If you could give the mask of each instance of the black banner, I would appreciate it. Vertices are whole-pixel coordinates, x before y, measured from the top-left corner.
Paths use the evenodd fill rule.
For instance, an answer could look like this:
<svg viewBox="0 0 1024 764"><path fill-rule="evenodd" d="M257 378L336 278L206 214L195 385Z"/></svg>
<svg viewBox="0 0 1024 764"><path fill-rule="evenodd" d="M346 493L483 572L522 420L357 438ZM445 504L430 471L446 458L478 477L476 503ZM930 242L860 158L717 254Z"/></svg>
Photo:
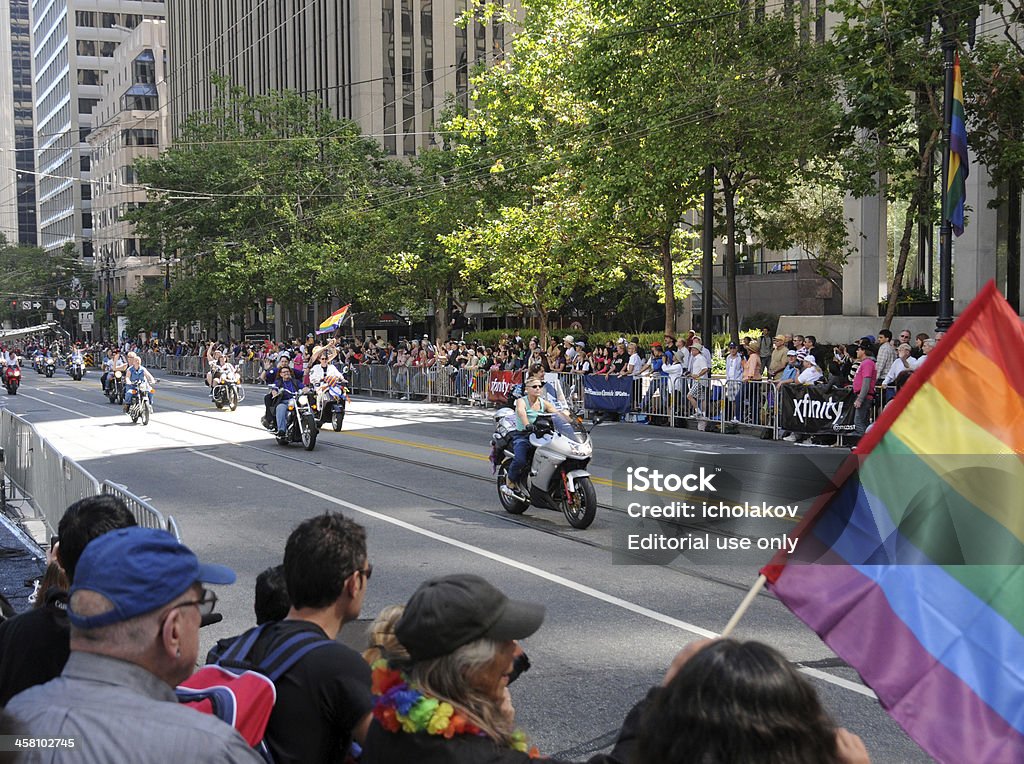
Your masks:
<svg viewBox="0 0 1024 764"><path fill-rule="evenodd" d="M834 389L827 393L816 387L792 384L780 385L779 416L781 429L806 434L838 434L854 432L854 406L855 394L851 388Z"/></svg>

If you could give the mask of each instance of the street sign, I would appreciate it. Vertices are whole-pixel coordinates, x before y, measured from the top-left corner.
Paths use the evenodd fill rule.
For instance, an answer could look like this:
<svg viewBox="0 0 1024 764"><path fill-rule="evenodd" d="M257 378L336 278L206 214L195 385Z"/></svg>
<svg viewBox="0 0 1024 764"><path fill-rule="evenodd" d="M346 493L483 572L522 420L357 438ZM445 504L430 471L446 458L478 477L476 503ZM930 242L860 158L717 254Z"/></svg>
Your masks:
<svg viewBox="0 0 1024 764"><path fill-rule="evenodd" d="M93 322L80 322L80 331L86 331L91 332L93 329Z"/></svg>
<svg viewBox="0 0 1024 764"><path fill-rule="evenodd" d="M59 297L54 304L57 310L65 310L67 307L67 301Z"/></svg>
<svg viewBox="0 0 1024 764"><path fill-rule="evenodd" d="M83 326L86 324L92 324L94 320L94 312L89 312L83 311L79 313L79 324Z"/></svg>
<svg viewBox="0 0 1024 764"><path fill-rule="evenodd" d="M20 305L22 310L32 310L32 302L27 300L23 300Z"/></svg>
<svg viewBox="0 0 1024 764"><path fill-rule="evenodd" d="M52 312L48 312L46 315L46 321L50 322L54 320L54 317Z"/></svg>
<svg viewBox="0 0 1024 764"><path fill-rule="evenodd" d="M42 308L42 303L38 301L34 301L30 304L32 309L37 309L37 310Z"/></svg>
<svg viewBox="0 0 1024 764"><path fill-rule="evenodd" d="M81 310L85 310L87 311L93 309L93 301L89 299L82 299L79 306Z"/></svg>
<svg viewBox="0 0 1024 764"><path fill-rule="evenodd" d="M68 306L70 310L80 310L80 301L76 299L72 299L68 301Z"/></svg>

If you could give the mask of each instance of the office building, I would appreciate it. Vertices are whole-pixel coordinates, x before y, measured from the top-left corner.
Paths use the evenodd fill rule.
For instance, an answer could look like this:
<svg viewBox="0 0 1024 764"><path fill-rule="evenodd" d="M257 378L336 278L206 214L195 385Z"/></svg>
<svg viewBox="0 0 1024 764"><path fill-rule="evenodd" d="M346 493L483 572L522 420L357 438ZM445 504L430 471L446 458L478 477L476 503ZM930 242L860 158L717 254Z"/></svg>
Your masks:
<svg viewBox="0 0 1024 764"><path fill-rule="evenodd" d="M36 238L34 137L32 99L32 71L29 0L0 0L0 104L0 232L8 241L35 246Z"/></svg>
<svg viewBox="0 0 1024 764"><path fill-rule="evenodd" d="M32 44L34 83L36 143L37 203L39 245L48 251L59 251L70 242L85 259L92 257L94 249L91 198L91 161L86 138L94 125L92 112L102 98L104 77L112 65L118 45L145 19L164 19L164 2L137 0L32 0Z"/></svg>

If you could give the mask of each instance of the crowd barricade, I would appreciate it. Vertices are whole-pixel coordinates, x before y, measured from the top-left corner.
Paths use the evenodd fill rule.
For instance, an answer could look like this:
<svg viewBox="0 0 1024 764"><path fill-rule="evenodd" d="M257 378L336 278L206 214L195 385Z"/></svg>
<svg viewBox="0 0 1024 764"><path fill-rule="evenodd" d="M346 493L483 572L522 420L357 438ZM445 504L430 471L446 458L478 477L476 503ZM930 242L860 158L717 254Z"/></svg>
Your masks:
<svg viewBox="0 0 1024 764"><path fill-rule="evenodd" d="M143 366L149 369L167 369L168 354L150 351L143 351L140 355Z"/></svg>
<svg viewBox="0 0 1024 764"><path fill-rule="evenodd" d="M107 482L102 484L70 457L65 456L39 434L35 427L17 415L7 410L0 410L0 438L6 475L20 496L24 497L48 526L51 532L55 533L60 520L68 506L81 499L103 493L112 493L123 498L140 525L173 530L178 528L171 518L166 518L149 503L130 493L123 487Z"/></svg>
<svg viewBox="0 0 1024 764"><path fill-rule="evenodd" d="M176 356L168 358L167 371L173 374L188 376L195 376L200 377L205 376L206 366L205 358L198 356Z"/></svg>

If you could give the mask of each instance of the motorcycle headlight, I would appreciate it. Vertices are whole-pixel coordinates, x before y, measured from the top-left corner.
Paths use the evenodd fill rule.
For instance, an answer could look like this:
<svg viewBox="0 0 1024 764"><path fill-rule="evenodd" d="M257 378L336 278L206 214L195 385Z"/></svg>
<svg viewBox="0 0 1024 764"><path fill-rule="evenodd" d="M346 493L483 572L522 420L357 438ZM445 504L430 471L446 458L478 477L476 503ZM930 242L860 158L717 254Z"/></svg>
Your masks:
<svg viewBox="0 0 1024 764"><path fill-rule="evenodd" d="M122 376L122 372L120 371L116 371L115 374L115 378L120 379Z"/></svg>
<svg viewBox="0 0 1024 764"><path fill-rule="evenodd" d="M308 404L308 400L307 396L303 394L299 396L297 400L298 400L299 405L303 405L304 406Z"/></svg>
<svg viewBox="0 0 1024 764"><path fill-rule="evenodd" d="M20 376L20 372L19 370L15 370L13 373L13 376L18 377Z"/></svg>

